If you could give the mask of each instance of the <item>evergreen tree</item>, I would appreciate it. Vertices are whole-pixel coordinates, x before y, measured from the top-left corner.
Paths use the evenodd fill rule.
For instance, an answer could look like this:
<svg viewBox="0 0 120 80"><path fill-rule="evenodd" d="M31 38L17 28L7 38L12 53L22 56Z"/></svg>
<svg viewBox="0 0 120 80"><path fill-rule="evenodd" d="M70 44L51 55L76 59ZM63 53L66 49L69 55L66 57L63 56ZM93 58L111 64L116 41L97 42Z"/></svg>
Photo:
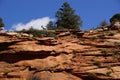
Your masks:
<svg viewBox="0 0 120 80"><path fill-rule="evenodd" d="M119 20L120 22L120 13L113 15L111 19L110 17L110 22L117 20Z"/></svg>
<svg viewBox="0 0 120 80"><path fill-rule="evenodd" d="M0 19L0 27L4 27L4 24L1 17Z"/></svg>
<svg viewBox="0 0 120 80"><path fill-rule="evenodd" d="M61 28L61 27L65 29L70 29L79 30L79 27L82 26L82 22L79 16L75 14L75 10L72 9L70 5L66 2L64 3L63 4L61 7L56 13L57 23L56 21L57 27L57 28Z"/></svg>
<svg viewBox="0 0 120 80"><path fill-rule="evenodd" d="M54 24L51 20L47 25L48 26L46 26L48 30L54 30L55 28Z"/></svg>

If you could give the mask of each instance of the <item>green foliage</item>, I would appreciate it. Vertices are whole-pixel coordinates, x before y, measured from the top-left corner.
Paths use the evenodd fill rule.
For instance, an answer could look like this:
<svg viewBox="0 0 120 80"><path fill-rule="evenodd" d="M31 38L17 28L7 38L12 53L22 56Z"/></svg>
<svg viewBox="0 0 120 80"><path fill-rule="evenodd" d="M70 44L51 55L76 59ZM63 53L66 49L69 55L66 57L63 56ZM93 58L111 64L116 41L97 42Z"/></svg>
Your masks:
<svg viewBox="0 0 120 80"><path fill-rule="evenodd" d="M108 52L108 50L106 49L102 49L101 52L106 59Z"/></svg>
<svg viewBox="0 0 120 80"><path fill-rule="evenodd" d="M106 76L108 76L109 77L112 72L111 71L107 71L109 72L106 72Z"/></svg>
<svg viewBox="0 0 120 80"><path fill-rule="evenodd" d="M89 39L93 41L97 39L97 37L95 36L94 36Z"/></svg>
<svg viewBox="0 0 120 80"><path fill-rule="evenodd" d="M56 28L53 21L51 21L46 25L48 26L46 26L48 30L54 30Z"/></svg>
<svg viewBox="0 0 120 80"><path fill-rule="evenodd" d="M95 61L95 57L93 57L89 60L91 61Z"/></svg>
<svg viewBox="0 0 120 80"><path fill-rule="evenodd" d="M113 15L111 19L110 17L110 22L114 21L115 20L119 20L120 22L120 13L116 13L118 14Z"/></svg>
<svg viewBox="0 0 120 80"><path fill-rule="evenodd" d="M78 55L76 53L78 52L76 50L72 50L73 57L71 58L74 58Z"/></svg>
<svg viewBox="0 0 120 80"><path fill-rule="evenodd" d="M99 67L101 66L101 62L97 60L95 60L93 64Z"/></svg>
<svg viewBox="0 0 120 80"><path fill-rule="evenodd" d="M119 57L119 52L117 51L115 51L113 55L114 60L115 59L118 59Z"/></svg>
<svg viewBox="0 0 120 80"><path fill-rule="evenodd" d="M4 27L4 24L2 18L0 18L0 27Z"/></svg>
<svg viewBox="0 0 120 80"><path fill-rule="evenodd" d="M102 49L101 52L102 53L106 55L108 51L106 49Z"/></svg>
<svg viewBox="0 0 120 80"><path fill-rule="evenodd" d="M56 68L61 65L59 64L57 64L51 67L52 68Z"/></svg>
<svg viewBox="0 0 120 80"><path fill-rule="evenodd" d="M63 65L69 64L67 62L63 62Z"/></svg>
<svg viewBox="0 0 120 80"><path fill-rule="evenodd" d="M4 75L7 75L10 71L11 70L6 70L4 73Z"/></svg>
<svg viewBox="0 0 120 80"><path fill-rule="evenodd" d="M42 34L46 33L44 31L35 29L31 27L27 32L29 34L31 34L35 37L40 37L45 36Z"/></svg>
<svg viewBox="0 0 120 80"><path fill-rule="evenodd" d="M111 32L107 35L110 36L114 36L116 34L112 32Z"/></svg>
<svg viewBox="0 0 120 80"><path fill-rule="evenodd" d="M92 80L96 80L95 77L96 79L97 75L96 73L89 73L88 76L89 79Z"/></svg>
<svg viewBox="0 0 120 80"><path fill-rule="evenodd" d="M56 13L57 22L56 22L58 30L59 28L62 29L70 29L79 30L79 27L82 26L82 22L79 16L75 14L75 10L72 9L70 5L66 2L64 3L63 4L61 7Z"/></svg>
<svg viewBox="0 0 120 80"><path fill-rule="evenodd" d="M22 30L18 32L28 33L26 34L31 34L35 37L55 37L53 38L57 39L57 37L53 32L49 32L46 30L41 30L35 29L31 27L29 30Z"/></svg>

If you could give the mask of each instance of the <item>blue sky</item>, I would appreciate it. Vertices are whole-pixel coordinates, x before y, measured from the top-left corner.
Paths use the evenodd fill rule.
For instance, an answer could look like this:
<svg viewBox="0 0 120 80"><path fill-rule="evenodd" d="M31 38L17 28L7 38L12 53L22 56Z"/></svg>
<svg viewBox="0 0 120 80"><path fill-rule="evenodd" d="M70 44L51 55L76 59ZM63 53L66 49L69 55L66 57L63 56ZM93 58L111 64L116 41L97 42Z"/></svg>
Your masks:
<svg viewBox="0 0 120 80"><path fill-rule="evenodd" d="M24 28L27 29L31 27L32 25L35 28L41 29L40 26L43 25L45 26L50 20L54 20L53 21L56 19L55 16L55 12L61 7L64 2L68 2L75 11L76 9L76 12L75 13L80 16L83 22L83 27L82 25L81 29L92 29L90 28L98 26L101 21L106 20L108 23L109 21L109 20L114 14L119 13L120 13L120 0L0 0L0 16L3 20L5 24L5 28L8 30L14 29L15 30L20 30Z"/></svg>

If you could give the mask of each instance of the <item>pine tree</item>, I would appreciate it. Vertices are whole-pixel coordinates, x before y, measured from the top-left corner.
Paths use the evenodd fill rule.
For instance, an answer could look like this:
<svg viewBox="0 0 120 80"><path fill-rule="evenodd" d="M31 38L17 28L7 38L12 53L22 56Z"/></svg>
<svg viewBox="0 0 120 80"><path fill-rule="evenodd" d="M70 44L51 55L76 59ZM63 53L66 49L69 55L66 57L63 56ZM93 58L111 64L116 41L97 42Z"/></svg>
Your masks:
<svg viewBox="0 0 120 80"><path fill-rule="evenodd" d="M51 21L46 25L48 26L46 26L48 30L54 30L55 28L53 21Z"/></svg>
<svg viewBox="0 0 120 80"><path fill-rule="evenodd" d="M110 19L111 24L113 20L114 21L119 20L120 22L120 13L113 15L111 19L110 17Z"/></svg>
<svg viewBox="0 0 120 80"><path fill-rule="evenodd" d="M58 28L71 29L77 30L81 29L78 27L82 26L82 22L79 16L75 14L75 10L72 9L70 5L66 2L64 3L63 4L61 7L56 13L57 23L56 21L57 27Z"/></svg>
<svg viewBox="0 0 120 80"><path fill-rule="evenodd" d="M4 27L4 24L1 17L0 19L0 27Z"/></svg>

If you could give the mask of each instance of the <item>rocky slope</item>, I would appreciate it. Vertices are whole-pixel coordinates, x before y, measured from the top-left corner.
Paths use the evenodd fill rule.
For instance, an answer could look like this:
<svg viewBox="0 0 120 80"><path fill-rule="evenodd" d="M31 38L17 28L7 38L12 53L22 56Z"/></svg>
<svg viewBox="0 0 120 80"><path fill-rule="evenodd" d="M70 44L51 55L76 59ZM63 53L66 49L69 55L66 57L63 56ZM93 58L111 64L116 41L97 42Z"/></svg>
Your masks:
<svg viewBox="0 0 120 80"><path fill-rule="evenodd" d="M38 38L32 37L34 38L26 37L19 37L0 34L0 80L109 80L107 79L114 80L120 80L120 55L119 57L120 51L120 32L118 31L105 31L103 32L84 32L84 34L81 38L78 34L77 36L73 35L66 35L62 33L58 35L58 39L50 38L51 37Z"/></svg>

